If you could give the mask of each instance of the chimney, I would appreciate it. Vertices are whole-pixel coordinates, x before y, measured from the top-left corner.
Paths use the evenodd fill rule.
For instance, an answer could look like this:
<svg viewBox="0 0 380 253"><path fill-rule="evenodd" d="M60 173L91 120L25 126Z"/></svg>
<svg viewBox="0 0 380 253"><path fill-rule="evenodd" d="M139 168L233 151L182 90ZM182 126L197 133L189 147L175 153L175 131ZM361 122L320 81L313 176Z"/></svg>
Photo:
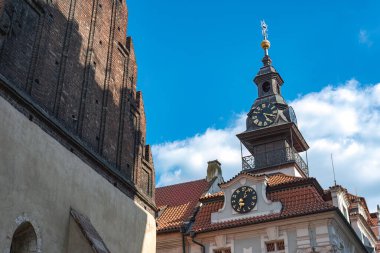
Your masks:
<svg viewBox="0 0 380 253"><path fill-rule="evenodd" d="M216 177L218 177L222 178L222 175L221 164L218 160L208 161L207 175L206 179L208 183Z"/></svg>

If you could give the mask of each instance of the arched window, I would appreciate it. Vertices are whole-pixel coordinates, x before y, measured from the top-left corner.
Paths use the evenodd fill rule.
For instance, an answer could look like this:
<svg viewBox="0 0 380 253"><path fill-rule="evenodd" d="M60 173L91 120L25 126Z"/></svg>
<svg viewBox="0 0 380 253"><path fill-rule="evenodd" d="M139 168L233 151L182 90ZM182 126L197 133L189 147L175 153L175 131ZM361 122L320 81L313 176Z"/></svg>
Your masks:
<svg viewBox="0 0 380 253"><path fill-rule="evenodd" d="M37 237L34 229L32 225L28 222L25 222L19 226L15 232L13 236L12 241L10 253L37 253Z"/></svg>

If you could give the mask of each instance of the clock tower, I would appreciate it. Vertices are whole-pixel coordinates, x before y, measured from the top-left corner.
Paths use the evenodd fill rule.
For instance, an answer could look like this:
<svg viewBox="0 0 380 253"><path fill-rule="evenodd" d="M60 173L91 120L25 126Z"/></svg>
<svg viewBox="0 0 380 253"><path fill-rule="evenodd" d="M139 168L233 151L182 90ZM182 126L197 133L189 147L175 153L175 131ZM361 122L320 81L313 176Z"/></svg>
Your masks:
<svg viewBox="0 0 380 253"><path fill-rule="evenodd" d="M281 172L293 176L308 177L308 167L302 158L298 153L306 151L309 147L298 128L296 116L292 107L287 104L281 94L281 88L284 82L280 75L272 65L272 61L269 56L268 51L270 44L267 33L267 26L263 20L261 23L263 38L261 46L264 50L263 67L261 67L254 80L258 90L258 96L247 115L246 126L246 131L237 135L243 145L247 148L251 155L242 158L243 170L255 173Z"/></svg>

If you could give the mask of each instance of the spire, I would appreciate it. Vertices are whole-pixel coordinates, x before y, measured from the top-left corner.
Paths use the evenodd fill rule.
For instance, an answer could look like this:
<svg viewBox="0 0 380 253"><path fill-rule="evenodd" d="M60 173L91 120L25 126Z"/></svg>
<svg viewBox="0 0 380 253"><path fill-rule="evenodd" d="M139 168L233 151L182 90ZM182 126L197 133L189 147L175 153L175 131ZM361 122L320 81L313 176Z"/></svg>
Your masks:
<svg viewBox="0 0 380 253"><path fill-rule="evenodd" d="M268 49L270 48L270 42L268 39L268 35L267 30L268 32L268 27L264 20L261 21L261 25L262 31L263 39L261 43L261 46L264 50L264 57L262 60L264 66L267 66L271 65L271 60L268 53Z"/></svg>

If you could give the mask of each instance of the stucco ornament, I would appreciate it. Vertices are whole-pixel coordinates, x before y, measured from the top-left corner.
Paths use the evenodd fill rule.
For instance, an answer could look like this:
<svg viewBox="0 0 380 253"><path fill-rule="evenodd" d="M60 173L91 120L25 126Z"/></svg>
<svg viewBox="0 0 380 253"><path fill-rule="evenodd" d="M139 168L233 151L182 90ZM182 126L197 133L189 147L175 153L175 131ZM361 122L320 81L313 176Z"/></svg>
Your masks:
<svg viewBox="0 0 380 253"><path fill-rule="evenodd" d="M219 235L215 237L215 243L216 247L225 247L227 243L227 240L226 235Z"/></svg>
<svg viewBox="0 0 380 253"><path fill-rule="evenodd" d="M270 227L266 229L266 233L267 233L268 240L277 240L279 237L279 230L277 226L275 227Z"/></svg>
<svg viewBox="0 0 380 253"><path fill-rule="evenodd" d="M332 234L331 237L331 243L332 247L331 252L338 253L343 253L344 247L344 243L339 234L337 230L333 227L331 229Z"/></svg>
<svg viewBox="0 0 380 253"><path fill-rule="evenodd" d="M243 248L243 253L252 253L252 247L248 247L250 248Z"/></svg>

